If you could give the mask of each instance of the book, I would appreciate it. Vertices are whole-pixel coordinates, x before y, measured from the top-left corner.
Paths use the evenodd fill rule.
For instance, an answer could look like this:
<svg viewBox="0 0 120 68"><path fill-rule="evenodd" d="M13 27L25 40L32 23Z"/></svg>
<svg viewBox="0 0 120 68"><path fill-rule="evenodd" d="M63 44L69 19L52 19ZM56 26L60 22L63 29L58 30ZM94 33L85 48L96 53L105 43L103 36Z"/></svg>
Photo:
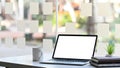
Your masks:
<svg viewBox="0 0 120 68"><path fill-rule="evenodd" d="M107 64L101 63L103 64L98 64L94 62L90 61L90 63L92 66L99 67L120 67L120 63L111 63Z"/></svg>
<svg viewBox="0 0 120 68"><path fill-rule="evenodd" d="M109 63L107 64L112 63L120 63L120 57L114 57L116 56L112 57L92 57L91 60L93 62L98 63L96 64L107 63L105 64Z"/></svg>

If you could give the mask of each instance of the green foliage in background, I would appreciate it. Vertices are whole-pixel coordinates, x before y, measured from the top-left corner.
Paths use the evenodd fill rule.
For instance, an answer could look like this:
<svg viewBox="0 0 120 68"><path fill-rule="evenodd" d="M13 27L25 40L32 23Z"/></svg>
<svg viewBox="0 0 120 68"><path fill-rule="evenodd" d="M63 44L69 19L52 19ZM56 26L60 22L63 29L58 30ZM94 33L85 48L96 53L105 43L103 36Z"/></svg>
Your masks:
<svg viewBox="0 0 120 68"><path fill-rule="evenodd" d="M1 26L1 31L7 30L6 26Z"/></svg>
<svg viewBox="0 0 120 68"><path fill-rule="evenodd" d="M78 23L77 28L81 28L86 24L87 20L87 18L85 17L77 17L77 25Z"/></svg>
<svg viewBox="0 0 120 68"><path fill-rule="evenodd" d="M54 27L56 24L56 13L54 11L53 15L52 19L53 17L52 21Z"/></svg>
<svg viewBox="0 0 120 68"><path fill-rule="evenodd" d="M67 14L67 13L63 15L61 21L62 19L61 24L59 18L58 20L60 25L65 26L65 23L72 22L72 20L69 14Z"/></svg>
<svg viewBox="0 0 120 68"><path fill-rule="evenodd" d="M71 23L72 21L72 20L69 14L68 13L64 13L59 15L58 13L58 24L61 28L61 26L65 26L66 23ZM81 28L87 21L87 18L85 17L80 17L80 16L76 18L77 26L77 28ZM54 12L52 21L55 26L56 23L56 13Z"/></svg>
<svg viewBox="0 0 120 68"><path fill-rule="evenodd" d="M62 14L58 14L58 25L61 26L65 26L66 23L72 22L72 20L69 14L68 13L64 13ZM56 23L56 13L54 12L52 21L54 26Z"/></svg>
<svg viewBox="0 0 120 68"><path fill-rule="evenodd" d="M39 27L43 25L43 19L42 15L33 15L32 18L34 20L38 20L39 22Z"/></svg>
<svg viewBox="0 0 120 68"><path fill-rule="evenodd" d="M34 20L39 20L39 27L42 27L43 25L43 20L46 20L52 21L53 26L56 26L56 12L54 12L53 15L44 17L41 15L33 15L32 18ZM65 26L66 23L71 23L72 21L72 20L69 14L67 13L63 13L65 14L60 14L60 16L58 16L58 26L63 27L61 26ZM77 17L76 22L77 20L77 28L80 28L84 26L87 21L87 18L83 17L79 17L81 16ZM44 18L45 18L46 19L44 19Z"/></svg>
<svg viewBox="0 0 120 68"><path fill-rule="evenodd" d="M114 37L115 35L115 24L120 24L120 14L119 17L115 18L112 23L111 25L112 27L110 29ZM118 43L120 43L120 38L114 38L114 40Z"/></svg>

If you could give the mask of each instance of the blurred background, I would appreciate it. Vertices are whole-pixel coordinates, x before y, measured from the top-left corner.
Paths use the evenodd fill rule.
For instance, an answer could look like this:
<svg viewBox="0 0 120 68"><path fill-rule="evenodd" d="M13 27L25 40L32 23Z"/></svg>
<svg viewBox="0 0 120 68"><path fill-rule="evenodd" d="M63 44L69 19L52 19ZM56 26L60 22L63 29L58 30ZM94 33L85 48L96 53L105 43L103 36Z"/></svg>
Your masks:
<svg viewBox="0 0 120 68"><path fill-rule="evenodd" d="M107 43L113 42L115 44L119 46L115 46L119 48L120 40L119 30L120 16L120 1L118 0L0 0L1 3L0 8L1 6L0 23L1 21L0 25L1 29L0 34L1 41L4 45L5 41L5 38L10 36L11 37L13 38L13 43L16 44L16 39L21 37L25 38L25 40L26 44L31 45L41 45L39 44L43 43L43 39L48 39L52 40L53 44L55 41L56 35L60 33L80 34L96 34L99 36L98 41L98 50L95 51L99 51L98 54L101 51L105 51ZM38 21L38 30L37 32L33 32L29 29L31 28L25 28L24 31L19 30L24 27L19 28L21 27L18 28L17 25L21 25L21 21L24 23L28 22L27 23L25 26L26 26L30 24L29 21L35 21L33 20ZM45 3L48 2L52 4L52 14L44 14L43 9L43 4ZM39 4L38 5L38 14L31 14L30 5L31 2ZM50 21L51 23L51 32L46 32L44 30L44 21ZM6 13L6 3L11 3L11 6L13 7L7 7L11 11L7 11ZM83 13L82 9L90 9L90 11L86 11ZM85 7L81 5L84 4L89 4L85 6L92 6L90 7ZM91 14L89 15L84 15L84 13L88 13L91 12ZM108 9L110 10L105 11L103 10ZM118 52L120 50L116 51ZM102 7L100 6L103 5ZM108 16L107 14L108 12ZM47 31L47 29L45 30ZM119 53L115 53L117 54ZM57 4L59 5L56 5ZM107 7L104 7L105 6ZM13 9L10 9L11 8ZM107 13L104 13L105 12ZM49 28L48 29L49 31Z"/></svg>

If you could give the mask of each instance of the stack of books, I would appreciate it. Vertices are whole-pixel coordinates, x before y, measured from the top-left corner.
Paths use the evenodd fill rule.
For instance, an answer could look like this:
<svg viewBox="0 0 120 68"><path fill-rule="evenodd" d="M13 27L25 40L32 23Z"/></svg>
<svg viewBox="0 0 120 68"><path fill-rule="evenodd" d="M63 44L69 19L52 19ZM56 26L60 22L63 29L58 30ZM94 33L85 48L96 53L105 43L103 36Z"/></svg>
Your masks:
<svg viewBox="0 0 120 68"><path fill-rule="evenodd" d="M116 67L120 66L120 57L92 57L90 63L91 65L99 67L110 66L118 66Z"/></svg>

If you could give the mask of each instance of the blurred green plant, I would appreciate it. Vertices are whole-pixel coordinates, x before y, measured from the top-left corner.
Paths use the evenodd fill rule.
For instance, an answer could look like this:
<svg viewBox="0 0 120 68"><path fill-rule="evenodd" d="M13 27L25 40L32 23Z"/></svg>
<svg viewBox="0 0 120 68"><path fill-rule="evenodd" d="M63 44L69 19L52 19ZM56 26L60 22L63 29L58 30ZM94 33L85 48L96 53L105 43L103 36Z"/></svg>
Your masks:
<svg viewBox="0 0 120 68"><path fill-rule="evenodd" d="M85 24L87 22L87 18L85 17L79 17L81 16L77 17L77 28L82 28Z"/></svg>
<svg viewBox="0 0 120 68"><path fill-rule="evenodd" d="M1 31L7 30L6 26L1 26Z"/></svg>
<svg viewBox="0 0 120 68"><path fill-rule="evenodd" d="M58 13L58 26L63 27L61 26L65 26L66 23L71 23L72 21L70 14L68 12L64 12L62 13ZM52 20L53 27L54 26L56 26L56 12L54 12L53 15L44 17L41 15L33 15L32 18L34 20L39 20L39 27L42 27L43 26L43 22L44 18L48 20ZM77 22L77 26L75 27L79 28L83 27L83 25L87 22L87 18L85 17L83 17L77 16L76 20Z"/></svg>
<svg viewBox="0 0 120 68"><path fill-rule="evenodd" d="M115 50L115 46L113 40L110 40L106 50L107 51L107 55L108 57L113 55L111 54L113 54Z"/></svg>
<svg viewBox="0 0 120 68"><path fill-rule="evenodd" d="M42 15L33 15L32 19L34 20L34 19L39 21L39 27L43 25L43 19Z"/></svg>
<svg viewBox="0 0 120 68"><path fill-rule="evenodd" d="M59 27L64 26L65 26L66 23L72 22L72 20L69 14L70 13L64 12L62 13L58 13L58 26L61 26ZM56 23L56 12L54 12L52 21L54 26Z"/></svg>
<svg viewBox="0 0 120 68"><path fill-rule="evenodd" d="M72 20L69 13L65 12L61 13L59 13L58 16L58 25L61 26L65 26L66 23L68 23L72 22ZM78 17L76 18L77 26L75 27L79 28L83 27L83 25L87 22L87 18L85 17L76 16ZM56 25L56 13L54 12L52 21L54 25L55 23Z"/></svg>
<svg viewBox="0 0 120 68"><path fill-rule="evenodd" d="M113 45L108 45L107 48L107 52L110 57L114 52L115 48Z"/></svg>

